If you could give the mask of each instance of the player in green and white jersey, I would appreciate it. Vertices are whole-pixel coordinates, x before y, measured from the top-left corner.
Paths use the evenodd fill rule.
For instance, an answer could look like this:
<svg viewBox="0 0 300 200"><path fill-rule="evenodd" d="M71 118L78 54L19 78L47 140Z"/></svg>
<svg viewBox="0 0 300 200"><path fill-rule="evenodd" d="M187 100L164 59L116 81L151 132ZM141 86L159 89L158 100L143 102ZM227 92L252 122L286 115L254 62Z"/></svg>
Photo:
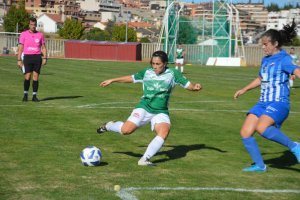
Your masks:
<svg viewBox="0 0 300 200"><path fill-rule="evenodd" d="M292 63L295 65L300 66L299 58L297 54L295 52L295 48L293 47L291 48L289 53L292 58ZM290 88L293 88L295 77L296 79L296 76L292 74L291 76L290 74L289 80L289 84Z"/></svg>
<svg viewBox="0 0 300 200"><path fill-rule="evenodd" d="M177 49L176 50L176 56L175 67L178 71L180 67L180 70L182 74L184 70L184 62L185 52L185 48L184 50L181 44L179 44Z"/></svg>
<svg viewBox="0 0 300 200"><path fill-rule="evenodd" d="M115 82L124 83L143 83L143 95L140 101L129 117L126 122L118 121L111 121L106 123L97 129L97 133L101 134L107 131L112 131L124 135L128 135L134 132L138 128L146 124L151 123L151 129L156 132L156 136L149 144L142 158L138 161L138 165L147 166L155 165L149 161L160 149L163 145L169 133L171 125L168 108L168 104L172 90L177 83L184 88L191 91L199 91L202 86L198 83L194 84L189 81L177 70L167 67L168 57L166 53L162 51L157 51L153 53L150 63L151 67L146 68L139 72L133 75L124 76L107 80L100 83L100 86L105 87Z"/></svg>

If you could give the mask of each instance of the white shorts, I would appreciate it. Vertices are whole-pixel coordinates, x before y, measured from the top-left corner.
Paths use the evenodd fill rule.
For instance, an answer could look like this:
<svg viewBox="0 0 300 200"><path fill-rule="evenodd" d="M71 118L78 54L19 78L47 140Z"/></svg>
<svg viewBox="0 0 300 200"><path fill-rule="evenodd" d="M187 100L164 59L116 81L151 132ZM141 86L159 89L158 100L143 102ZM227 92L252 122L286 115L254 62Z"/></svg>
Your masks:
<svg viewBox="0 0 300 200"><path fill-rule="evenodd" d="M168 115L163 113L155 114L150 113L145 110L141 108L137 108L133 110L127 121L133 122L135 124L139 127L140 127L150 122L151 122L151 129L153 132L155 125L155 124L162 123L167 123L171 125L170 119Z"/></svg>
<svg viewBox="0 0 300 200"><path fill-rule="evenodd" d="M184 58L179 58L181 59L176 59L175 63L176 62L178 64L182 64L183 66L184 62Z"/></svg>

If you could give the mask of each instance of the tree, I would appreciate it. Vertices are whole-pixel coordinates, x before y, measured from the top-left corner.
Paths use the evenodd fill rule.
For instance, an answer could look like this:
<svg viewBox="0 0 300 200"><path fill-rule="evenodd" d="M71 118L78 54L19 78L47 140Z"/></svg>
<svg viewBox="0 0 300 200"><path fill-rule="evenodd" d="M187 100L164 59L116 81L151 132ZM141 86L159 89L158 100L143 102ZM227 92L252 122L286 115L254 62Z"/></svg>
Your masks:
<svg viewBox="0 0 300 200"><path fill-rule="evenodd" d="M195 27L193 27L189 19L185 17L180 17L179 20L179 30L177 42L179 44L196 44L197 42L197 32Z"/></svg>
<svg viewBox="0 0 300 200"><path fill-rule="evenodd" d="M109 36L108 40L111 40L113 31L115 25L115 21L108 20L108 23L107 23L105 31L107 32Z"/></svg>
<svg viewBox="0 0 300 200"><path fill-rule="evenodd" d="M21 32L28 29L30 16L26 11L25 8L25 1L23 0L24 1L20 1L17 7L14 5L12 5L8 11L7 15L4 16L4 30L7 32Z"/></svg>
<svg viewBox="0 0 300 200"><path fill-rule="evenodd" d="M151 43L151 42L148 37L144 37L142 38L141 38L140 42L143 43Z"/></svg>
<svg viewBox="0 0 300 200"><path fill-rule="evenodd" d="M298 36L292 39L292 46L300 46L300 37Z"/></svg>
<svg viewBox="0 0 300 200"><path fill-rule="evenodd" d="M126 34L126 25L123 25L119 26L114 26L112 36L112 41L123 42L125 42ZM137 40L136 32L133 28L129 28L128 26L127 33L127 42L136 42Z"/></svg>
<svg viewBox="0 0 300 200"><path fill-rule="evenodd" d="M267 6L267 8L268 12L275 11L279 11L280 10L279 6L275 3L271 3L271 4Z"/></svg>
<svg viewBox="0 0 300 200"><path fill-rule="evenodd" d="M94 28L92 29L83 36L83 39L92 40L101 41L105 41L110 40L110 34L106 31L104 31L98 28Z"/></svg>
<svg viewBox="0 0 300 200"><path fill-rule="evenodd" d="M78 20L72 19L66 19L63 26L58 32L60 37L66 39L80 39L83 35L84 31L84 27L82 25Z"/></svg>

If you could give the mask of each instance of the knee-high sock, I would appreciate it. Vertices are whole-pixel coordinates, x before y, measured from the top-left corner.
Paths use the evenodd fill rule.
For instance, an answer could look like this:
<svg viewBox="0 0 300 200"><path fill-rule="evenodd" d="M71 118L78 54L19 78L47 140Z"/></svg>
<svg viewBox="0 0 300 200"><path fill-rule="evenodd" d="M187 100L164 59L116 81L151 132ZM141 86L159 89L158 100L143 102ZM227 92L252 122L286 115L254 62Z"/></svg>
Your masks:
<svg viewBox="0 0 300 200"><path fill-rule="evenodd" d="M291 140L283 133L277 128L273 126L271 126L267 128L262 134L263 137L269 140L274 141L291 149L297 145L296 143Z"/></svg>
<svg viewBox="0 0 300 200"><path fill-rule="evenodd" d="M182 74L184 70L184 66L181 66L181 72Z"/></svg>
<svg viewBox="0 0 300 200"><path fill-rule="evenodd" d="M24 89L24 93L28 93L28 92L30 85L30 80L28 80L24 79L24 84L23 85Z"/></svg>
<svg viewBox="0 0 300 200"><path fill-rule="evenodd" d="M106 127L108 131L111 131L122 134L121 129L124 123L125 122L120 121L116 121L118 122L107 123Z"/></svg>
<svg viewBox="0 0 300 200"><path fill-rule="evenodd" d="M156 136L150 143L147 148L143 156L144 159L149 159L155 155L160 149L163 145L164 143L164 139L161 137L160 136Z"/></svg>
<svg viewBox="0 0 300 200"><path fill-rule="evenodd" d="M294 81L290 79L289 80L289 86L292 87L293 87L293 83Z"/></svg>
<svg viewBox="0 0 300 200"><path fill-rule="evenodd" d="M264 162L262 157L258 146L254 137L251 136L251 137L241 139L243 140L243 143L246 149L250 155L252 159L255 164L262 168L264 167Z"/></svg>
<svg viewBox="0 0 300 200"><path fill-rule="evenodd" d="M38 81L34 81L33 79L33 85L32 83L33 90L33 94L36 95L38 91L39 82Z"/></svg>

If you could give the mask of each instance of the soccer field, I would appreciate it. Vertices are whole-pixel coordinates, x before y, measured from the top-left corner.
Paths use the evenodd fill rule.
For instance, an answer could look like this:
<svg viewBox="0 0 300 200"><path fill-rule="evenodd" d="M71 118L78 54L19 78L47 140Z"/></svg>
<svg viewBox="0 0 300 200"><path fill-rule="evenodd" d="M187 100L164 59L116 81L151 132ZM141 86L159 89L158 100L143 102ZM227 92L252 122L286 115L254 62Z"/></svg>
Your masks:
<svg viewBox="0 0 300 200"><path fill-rule="evenodd" d="M25 103L21 102L23 94L23 76L17 66L15 57L0 57L0 168L0 199L10 200L14 199L35 200L47 199L110 200L158 200L225 199L231 200L274 199L298 200L300 196L300 165L289 151L280 145L255 135L268 168L267 173L242 173L242 168L251 164L251 159L242 144L239 131L248 109L255 104L259 96L259 89L250 91L236 100L232 99L234 92L248 83L257 76L259 68L204 67L193 65L185 67L186 77L193 82L200 82L204 88L200 93L194 93L177 86L172 95L170 102L170 115L172 123L172 130L163 148L152 160L158 166L152 167L137 166L137 162L154 136L149 124L129 136L123 136L109 132L102 135L95 134L98 126L110 120L126 120L142 94L142 84L114 84L105 88L98 87L98 83L106 79L134 73L148 65L148 63L110 62L51 59L42 70L38 97L43 101L36 103L29 101ZM294 82L296 88L291 91L291 113L281 129L292 139L300 142L300 80ZM81 150L89 145L94 145L101 149L103 156L101 165L97 167L86 167L82 165L79 157ZM114 185L121 185L121 191L114 191Z"/></svg>

